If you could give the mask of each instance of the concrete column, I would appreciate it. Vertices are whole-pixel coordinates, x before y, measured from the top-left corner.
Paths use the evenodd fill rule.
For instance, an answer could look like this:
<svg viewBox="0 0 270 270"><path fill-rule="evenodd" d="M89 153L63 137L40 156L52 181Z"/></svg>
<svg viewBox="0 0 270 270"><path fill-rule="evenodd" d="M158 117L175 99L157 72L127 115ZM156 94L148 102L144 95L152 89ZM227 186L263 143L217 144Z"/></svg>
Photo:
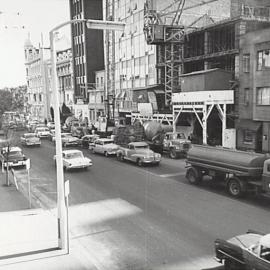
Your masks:
<svg viewBox="0 0 270 270"><path fill-rule="evenodd" d="M203 144L207 145L207 105L205 105L203 109L203 117L202 121L203 135Z"/></svg>
<svg viewBox="0 0 270 270"><path fill-rule="evenodd" d="M227 119L226 114L226 104L223 105L223 110L222 125L222 146L226 145L225 144L225 138L226 122L226 117Z"/></svg>

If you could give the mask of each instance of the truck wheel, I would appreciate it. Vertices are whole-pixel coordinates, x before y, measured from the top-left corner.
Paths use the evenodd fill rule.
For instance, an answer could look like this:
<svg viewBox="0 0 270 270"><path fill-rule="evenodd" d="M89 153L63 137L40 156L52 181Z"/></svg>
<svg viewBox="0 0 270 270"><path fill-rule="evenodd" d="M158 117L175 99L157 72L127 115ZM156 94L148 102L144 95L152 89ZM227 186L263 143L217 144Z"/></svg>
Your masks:
<svg viewBox="0 0 270 270"><path fill-rule="evenodd" d="M143 167L143 163L141 159L137 159L137 165L141 167L142 165Z"/></svg>
<svg viewBox="0 0 270 270"><path fill-rule="evenodd" d="M169 154L170 158L172 159L176 159L178 156L175 150L176 149L171 148Z"/></svg>
<svg viewBox="0 0 270 270"><path fill-rule="evenodd" d="M198 185L202 180L202 175L200 171L194 167L190 167L190 169L189 167L186 173L186 177L191 184Z"/></svg>
<svg viewBox="0 0 270 270"><path fill-rule="evenodd" d="M234 177L230 179L229 180L227 186L228 193L232 196L236 198L242 197L244 194L245 190L244 185L241 181L241 180L235 177Z"/></svg>

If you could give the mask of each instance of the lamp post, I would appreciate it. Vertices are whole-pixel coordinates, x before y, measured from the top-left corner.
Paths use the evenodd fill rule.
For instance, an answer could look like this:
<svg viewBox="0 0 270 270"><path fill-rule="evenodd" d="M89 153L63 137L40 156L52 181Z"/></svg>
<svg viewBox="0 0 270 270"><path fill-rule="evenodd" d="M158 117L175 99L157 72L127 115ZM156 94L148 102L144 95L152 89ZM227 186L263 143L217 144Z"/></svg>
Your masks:
<svg viewBox="0 0 270 270"><path fill-rule="evenodd" d="M57 196L58 230L58 246L59 248L68 252L69 248L68 225L68 199L65 193L65 188L63 168L62 152L61 133L60 119L59 106L59 96L57 84L58 84L57 76L56 71L56 53L54 47L54 40L56 31L64 26L69 25L75 23L86 23L87 28L92 29L103 30L107 30L124 31L125 25L124 23L109 21L96 20L82 19L74 19L60 24L54 28L49 32L50 40L51 59L52 67L52 89L54 97L54 110L55 132L56 149L57 179Z"/></svg>

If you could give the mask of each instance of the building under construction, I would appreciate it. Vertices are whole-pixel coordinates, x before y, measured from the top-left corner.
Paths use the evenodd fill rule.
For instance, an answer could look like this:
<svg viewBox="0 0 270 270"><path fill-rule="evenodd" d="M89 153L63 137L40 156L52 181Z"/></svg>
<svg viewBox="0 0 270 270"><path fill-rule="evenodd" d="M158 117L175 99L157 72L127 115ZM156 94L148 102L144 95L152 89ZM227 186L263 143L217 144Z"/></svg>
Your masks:
<svg viewBox="0 0 270 270"><path fill-rule="evenodd" d="M107 76L109 84L108 92L115 96L116 102L120 99L123 105L126 100L132 104L126 111L130 113L133 120L137 119L141 121L153 119L174 124L175 128L187 124L192 126L192 135L198 138L198 142L228 146L235 146L235 142L229 143L224 139L236 138L235 129L235 123L239 123L239 110L242 105L239 101L241 96L242 53L243 39L247 42L246 37L250 33L269 28L269 1L251 1L236 0L220 1L216 0L202 1L157 1L151 0L145 1L144 6L140 6L142 1L120 1L106 0L107 7L106 11L107 19L122 20L127 23L127 31L120 36L107 36L107 44L106 49L108 62ZM153 81L149 81L149 73L150 63L157 68L151 72ZM121 112L123 106L119 103L117 111ZM243 128L243 124L237 124L236 128ZM146 43L142 42L142 30ZM121 16L117 15L113 11L118 10ZM143 11L143 30L141 20ZM124 45L120 46L123 38ZM134 18L138 12L138 19ZM151 54L152 60L148 59ZM136 38L140 33L140 38Z"/></svg>

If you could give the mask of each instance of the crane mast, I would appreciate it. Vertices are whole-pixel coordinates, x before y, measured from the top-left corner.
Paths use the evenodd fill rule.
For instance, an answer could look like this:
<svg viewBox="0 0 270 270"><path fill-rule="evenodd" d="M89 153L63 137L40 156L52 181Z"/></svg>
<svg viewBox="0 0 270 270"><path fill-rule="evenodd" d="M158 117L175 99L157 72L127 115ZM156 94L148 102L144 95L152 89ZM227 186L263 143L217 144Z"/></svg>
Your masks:
<svg viewBox="0 0 270 270"><path fill-rule="evenodd" d="M202 0L198 3L186 6L186 0L175 0L160 11L157 11L156 4L156 0L147 0L144 7L144 29L146 41L150 45L156 45L158 60L157 69L158 67L158 83L163 84L165 92L165 106L170 109L171 105L171 101L172 93L179 90L179 76L183 70L183 45L186 26L179 24L182 13L186 10L191 9L214 2L219 0ZM166 20L168 15L172 16L171 20L168 24Z"/></svg>

